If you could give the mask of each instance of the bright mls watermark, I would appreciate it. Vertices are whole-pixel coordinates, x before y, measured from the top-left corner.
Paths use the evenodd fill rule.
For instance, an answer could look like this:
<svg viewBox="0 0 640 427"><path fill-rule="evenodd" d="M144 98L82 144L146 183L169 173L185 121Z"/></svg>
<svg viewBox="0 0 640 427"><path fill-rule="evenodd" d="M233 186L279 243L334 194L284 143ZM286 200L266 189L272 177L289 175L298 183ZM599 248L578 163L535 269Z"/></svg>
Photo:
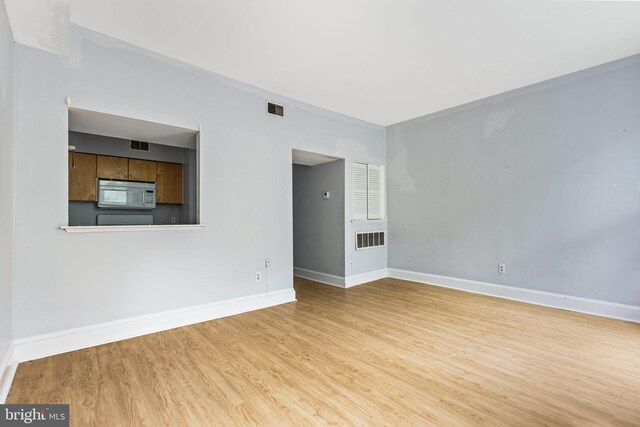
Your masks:
<svg viewBox="0 0 640 427"><path fill-rule="evenodd" d="M0 427L28 426L49 427L69 427L69 404L36 405L14 404L8 404L6 405L0 405Z"/></svg>

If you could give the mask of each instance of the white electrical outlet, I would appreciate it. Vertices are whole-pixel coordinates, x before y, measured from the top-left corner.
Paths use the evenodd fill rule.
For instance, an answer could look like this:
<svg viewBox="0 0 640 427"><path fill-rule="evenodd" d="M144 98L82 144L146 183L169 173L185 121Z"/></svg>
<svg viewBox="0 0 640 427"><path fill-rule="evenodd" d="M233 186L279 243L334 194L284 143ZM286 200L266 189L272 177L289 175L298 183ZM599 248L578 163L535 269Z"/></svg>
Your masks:
<svg viewBox="0 0 640 427"><path fill-rule="evenodd" d="M353 268L354 264L354 263L353 261L349 261L349 268Z"/></svg>
<svg viewBox="0 0 640 427"><path fill-rule="evenodd" d="M261 281L261 272L256 272L256 276L255 277L257 282Z"/></svg>
<svg viewBox="0 0 640 427"><path fill-rule="evenodd" d="M177 218L176 217L172 217L170 218L171 224L176 224L177 220Z"/></svg>
<svg viewBox="0 0 640 427"><path fill-rule="evenodd" d="M504 263L500 263L499 265L498 263L498 273L501 274L505 274L506 272L506 265Z"/></svg>
<svg viewBox="0 0 640 427"><path fill-rule="evenodd" d="M270 268L272 264L270 258L266 258L265 261L265 266L266 268Z"/></svg>

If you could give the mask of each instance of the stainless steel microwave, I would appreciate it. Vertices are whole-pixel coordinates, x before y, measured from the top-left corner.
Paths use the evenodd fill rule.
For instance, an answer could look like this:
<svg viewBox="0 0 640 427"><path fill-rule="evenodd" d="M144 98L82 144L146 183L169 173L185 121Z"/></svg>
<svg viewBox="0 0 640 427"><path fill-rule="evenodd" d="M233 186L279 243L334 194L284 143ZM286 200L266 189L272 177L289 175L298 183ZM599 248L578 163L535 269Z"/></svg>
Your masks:
<svg viewBox="0 0 640 427"><path fill-rule="evenodd" d="M129 209L154 209L156 206L156 183L104 180L100 179L98 182L98 208Z"/></svg>

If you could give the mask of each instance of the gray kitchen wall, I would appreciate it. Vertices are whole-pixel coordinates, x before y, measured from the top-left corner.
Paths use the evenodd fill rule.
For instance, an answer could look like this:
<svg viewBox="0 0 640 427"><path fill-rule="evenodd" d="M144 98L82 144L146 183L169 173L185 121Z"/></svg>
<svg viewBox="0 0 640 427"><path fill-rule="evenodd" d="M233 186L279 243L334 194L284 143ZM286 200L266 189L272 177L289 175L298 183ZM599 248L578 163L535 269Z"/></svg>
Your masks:
<svg viewBox="0 0 640 427"><path fill-rule="evenodd" d="M293 165L293 219L294 267L337 276L345 277L345 202L345 163L343 159L334 161L314 166ZM322 194L325 190L331 193L329 199L323 199Z"/></svg>
<svg viewBox="0 0 640 427"><path fill-rule="evenodd" d="M181 224L185 223L180 214L180 205L157 204L155 209L149 210L121 209L110 209L98 208L96 202L69 202L69 225L74 226L93 226L97 225L97 215L153 215L155 225L166 225L171 224L172 217L176 219L176 224Z"/></svg>
<svg viewBox="0 0 640 427"><path fill-rule="evenodd" d="M14 130L13 126L14 106L14 93L13 89L14 77L14 44L11 31L4 4L0 1L0 147L0 368L6 355L12 339L12 298L13 264L14 218ZM0 369L0 377L4 374Z"/></svg>
<svg viewBox="0 0 640 427"><path fill-rule="evenodd" d="M355 160L386 165L385 131L382 127L323 110L213 74L80 27L72 26L69 57L16 44L15 121L15 187L14 338L19 338L169 310L293 288L292 148L345 158L346 189L350 187L351 163ZM74 107L191 129L200 129L199 167L200 179L199 201L201 230L116 233L67 234L59 229L68 222L67 179L68 110L64 100L68 95ZM353 272L373 271L386 267L386 255L358 253ZM345 222L345 258L354 256L353 234L362 225ZM285 118L270 117L264 112L266 99L285 105ZM265 259L269 256L272 261L267 280L255 281L255 273L260 270L266 276ZM351 193L345 195L345 219L351 218ZM109 268L104 268L104 259L109 259Z"/></svg>
<svg viewBox="0 0 640 427"><path fill-rule="evenodd" d="M78 132L69 131L69 144L76 146L77 151L97 154L131 158L149 160L179 163L185 164L188 160L188 151L194 151L186 148L150 143L149 152L133 150L130 147L130 140Z"/></svg>
<svg viewBox="0 0 640 427"><path fill-rule="evenodd" d="M197 150L190 149L186 151L185 163L183 165L183 173L186 178L183 180L184 191L183 204L179 206L179 216L181 224L198 224L198 184L198 165Z"/></svg>
<svg viewBox="0 0 640 427"><path fill-rule="evenodd" d="M387 128L388 177L390 230L389 245L389 267L393 268L488 282L639 306L640 299L640 55L621 60L392 126ZM506 263L506 275L498 274L497 263Z"/></svg>
<svg viewBox="0 0 640 427"><path fill-rule="evenodd" d="M130 140L69 131L69 144L76 147L77 152L168 162L183 164L184 171L183 194L186 203L182 205L176 205L158 204L156 208L150 211L142 210L134 210L98 209L96 202L69 202L69 225L78 226L96 225L97 215L102 214L151 214L154 218L154 224L171 224L171 218L175 217L178 224L195 223L197 205L191 201L195 198L190 194L191 187L190 182L195 182L195 150L159 144L150 144L149 152L130 150Z"/></svg>

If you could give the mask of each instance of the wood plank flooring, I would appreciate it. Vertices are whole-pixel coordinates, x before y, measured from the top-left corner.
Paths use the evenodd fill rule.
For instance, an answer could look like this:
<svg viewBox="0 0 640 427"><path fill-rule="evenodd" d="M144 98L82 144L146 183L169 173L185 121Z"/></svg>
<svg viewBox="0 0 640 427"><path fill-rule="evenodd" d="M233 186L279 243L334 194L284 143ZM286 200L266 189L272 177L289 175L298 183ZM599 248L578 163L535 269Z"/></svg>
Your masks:
<svg viewBox="0 0 640 427"><path fill-rule="evenodd" d="M7 403L70 403L72 426L106 426L353 425L640 426L640 325L390 279L343 290L296 278L298 302L20 364Z"/></svg>

